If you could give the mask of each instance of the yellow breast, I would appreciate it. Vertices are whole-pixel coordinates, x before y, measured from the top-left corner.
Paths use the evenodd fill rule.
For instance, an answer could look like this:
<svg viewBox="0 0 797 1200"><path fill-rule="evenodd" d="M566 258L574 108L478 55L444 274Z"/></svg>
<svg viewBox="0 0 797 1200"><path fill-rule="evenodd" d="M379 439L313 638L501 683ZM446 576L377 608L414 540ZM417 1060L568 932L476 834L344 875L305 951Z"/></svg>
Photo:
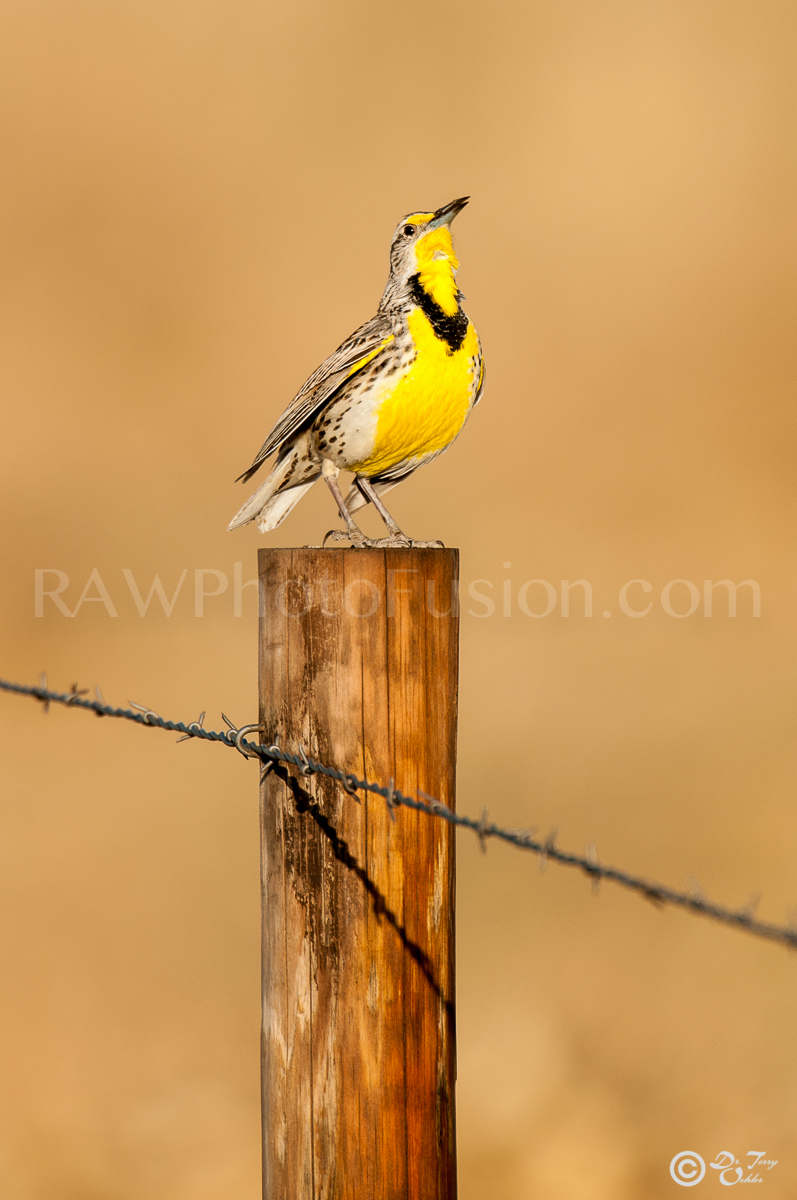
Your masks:
<svg viewBox="0 0 797 1200"><path fill-rule="evenodd" d="M446 343L436 336L428 319L417 307L408 317L408 326L416 351L416 356L404 374L396 381L387 385L379 406L373 448L367 459L351 467L371 477L405 460L421 459L444 449L457 437L465 422L476 394L481 367L479 341L473 325L469 324L463 343L457 351L451 353Z"/></svg>

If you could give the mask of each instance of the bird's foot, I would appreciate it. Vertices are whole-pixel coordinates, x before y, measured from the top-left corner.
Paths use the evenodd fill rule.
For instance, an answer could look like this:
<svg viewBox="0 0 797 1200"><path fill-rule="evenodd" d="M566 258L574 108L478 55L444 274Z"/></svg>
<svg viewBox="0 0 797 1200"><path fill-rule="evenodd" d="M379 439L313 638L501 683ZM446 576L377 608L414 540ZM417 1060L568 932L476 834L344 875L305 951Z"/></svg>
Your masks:
<svg viewBox="0 0 797 1200"><path fill-rule="evenodd" d="M410 548L411 544L411 540L405 535L399 531L373 540L372 545L376 548Z"/></svg>
<svg viewBox="0 0 797 1200"><path fill-rule="evenodd" d="M355 528L347 531L334 529L327 532L322 541L321 546L323 549L329 543L333 545L345 545L355 548L370 548L373 544L372 540L367 538L362 532Z"/></svg>
<svg viewBox="0 0 797 1200"><path fill-rule="evenodd" d="M443 542L438 540L430 541L412 539L399 530L385 537L373 540L370 544L375 547L380 548L414 549L425 548L444 548Z"/></svg>
<svg viewBox="0 0 797 1200"><path fill-rule="evenodd" d="M444 548L444 543L439 540L428 541L411 539L400 530L380 538L369 538L356 528L348 531L334 529L327 532L321 544L322 549L328 545L345 545L354 548L386 548L395 549Z"/></svg>

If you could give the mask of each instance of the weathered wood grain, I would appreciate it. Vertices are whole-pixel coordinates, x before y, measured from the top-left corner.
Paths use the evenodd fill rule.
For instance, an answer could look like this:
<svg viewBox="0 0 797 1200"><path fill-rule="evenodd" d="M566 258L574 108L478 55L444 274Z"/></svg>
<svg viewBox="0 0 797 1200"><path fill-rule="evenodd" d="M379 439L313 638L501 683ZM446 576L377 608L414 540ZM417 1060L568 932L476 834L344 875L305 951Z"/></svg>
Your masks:
<svg viewBox="0 0 797 1200"><path fill-rule="evenodd" d="M456 1196L454 1108L454 842L450 825L403 808L392 818L384 801L371 795L358 803L333 782L292 771L268 774L261 790L263 1001L263 1195L268 1200L449 1200ZM454 806L458 652L457 551L264 549L260 551L260 715L265 741L304 746L307 755L414 794L418 787Z"/></svg>

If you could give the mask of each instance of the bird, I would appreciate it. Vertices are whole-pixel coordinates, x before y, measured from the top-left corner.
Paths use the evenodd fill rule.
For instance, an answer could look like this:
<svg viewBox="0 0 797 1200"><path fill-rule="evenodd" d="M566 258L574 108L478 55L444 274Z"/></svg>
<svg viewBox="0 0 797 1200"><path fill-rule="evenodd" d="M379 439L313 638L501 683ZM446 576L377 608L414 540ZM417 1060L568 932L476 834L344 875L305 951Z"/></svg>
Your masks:
<svg viewBox="0 0 797 1200"><path fill-rule="evenodd" d="M383 494L446 450L459 435L483 391L485 372L480 336L462 307L463 295L455 281L459 267L449 225L470 200L466 195L431 211L415 211L401 218L391 238L388 279L375 315L356 329L307 379L274 426L249 467L235 481L248 481L273 454L277 456L266 479L229 522L230 531L254 521L261 533L276 529L317 480L325 479L346 529L330 529L321 545L343 543L357 548L443 546L441 541L408 538L383 503ZM388 530L385 537L369 538L356 523L352 513L372 502ZM352 486L344 499L339 480L341 470L353 472Z"/></svg>

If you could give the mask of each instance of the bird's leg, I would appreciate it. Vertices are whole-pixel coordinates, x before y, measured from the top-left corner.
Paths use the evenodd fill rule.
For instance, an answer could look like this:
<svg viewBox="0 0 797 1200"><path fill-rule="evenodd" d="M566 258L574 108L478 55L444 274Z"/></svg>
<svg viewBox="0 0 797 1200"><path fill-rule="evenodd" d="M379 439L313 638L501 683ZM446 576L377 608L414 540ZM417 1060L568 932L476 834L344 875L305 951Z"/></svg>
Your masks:
<svg viewBox="0 0 797 1200"><path fill-rule="evenodd" d="M403 532L385 506L376 489L365 476L357 475L355 479L356 484L364 496L371 501L388 528L389 538L377 539L376 545L383 546L408 547L425 548L423 547L442 548L444 544L440 541L420 541L411 539Z"/></svg>
<svg viewBox="0 0 797 1200"><path fill-rule="evenodd" d="M386 525L391 536L409 545L409 540L400 528L385 506L371 482L365 476L355 475L355 483L361 492L374 506Z"/></svg>
<svg viewBox="0 0 797 1200"><path fill-rule="evenodd" d="M328 459L324 459L322 466L322 475L330 489L341 516L346 525L346 531L332 530L325 535L322 545L326 544L329 539L335 542L349 542L355 547L370 546L370 542L356 524L348 510L338 482L339 468Z"/></svg>

